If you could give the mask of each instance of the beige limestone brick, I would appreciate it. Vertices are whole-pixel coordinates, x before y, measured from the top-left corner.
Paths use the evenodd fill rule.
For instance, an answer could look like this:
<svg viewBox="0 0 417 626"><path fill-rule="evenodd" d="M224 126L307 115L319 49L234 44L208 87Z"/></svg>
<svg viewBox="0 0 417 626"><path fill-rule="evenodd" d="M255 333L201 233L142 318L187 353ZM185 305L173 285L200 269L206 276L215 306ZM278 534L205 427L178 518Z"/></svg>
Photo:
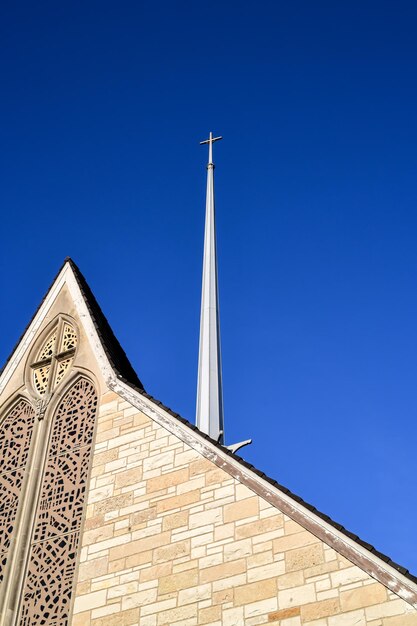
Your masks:
<svg viewBox="0 0 417 626"><path fill-rule="evenodd" d="M113 538L98 542L93 544L88 547L89 555L95 554L97 559L100 555L98 553L109 550L116 549L122 549L122 546L131 543L131 538L129 533L122 535L118 536L114 536Z"/></svg>
<svg viewBox="0 0 417 626"><path fill-rule="evenodd" d="M183 571L189 570L199 566L199 559L187 560L189 559L177 559L175 563L172 568L173 569L173 573L177 573Z"/></svg>
<svg viewBox="0 0 417 626"><path fill-rule="evenodd" d="M129 581L131 582L126 582L122 584L116 585L113 584L108 591L107 598L109 599L123 597L127 596L127 595L135 593L138 589L138 581Z"/></svg>
<svg viewBox="0 0 417 626"><path fill-rule="evenodd" d="M200 602L211 598L211 584L201 584L194 587L184 589L179 591L178 598L178 603L180 606L192 603Z"/></svg>
<svg viewBox="0 0 417 626"><path fill-rule="evenodd" d="M302 620L305 622L311 621L326 617L340 613L340 604L338 598L334 598L313 603L301 606L301 612Z"/></svg>
<svg viewBox="0 0 417 626"><path fill-rule="evenodd" d="M224 578L228 578L236 575L237 574L243 574L246 570L246 564L244 558L236 561L225 563L216 566L210 567L205 568L200 570L200 582L205 583L210 582Z"/></svg>
<svg viewBox="0 0 417 626"><path fill-rule="evenodd" d="M117 428L112 428L96 434L96 443L102 443L106 442L107 444L111 441L118 437L120 432L120 430L117 426Z"/></svg>
<svg viewBox="0 0 417 626"><path fill-rule="evenodd" d="M80 564L79 566L78 581L86 581L107 574L108 564L108 557L103 557L98 559L94 559Z"/></svg>
<svg viewBox="0 0 417 626"><path fill-rule="evenodd" d="M276 561L271 563L255 568L248 570L248 582L252 582L267 579L273 577L277 577L285 573L285 563L282 561Z"/></svg>
<svg viewBox="0 0 417 626"><path fill-rule="evenodd" d="M213 525L209 523L209 525L198 528L194 528L189 531L188 526L185 530L183 529L174 529L172 533L172 538L179 541L190 538L195 538L199 539L208 533L213 533Z"/></svg>
<svg viewBox="0 0 417 626"><path fill-rule="evenodd" d="M139 609L135 608L130 610L124 611L108 616L101 617L92 621L90 626L136 626L139 622Z"/></svg>
<svg viewBox="0 0 417 626"><path fill-rule="evenodd" d="M223 556L222 552L214 552L209 554L205 557L201 557L198 561L198 565L200 569L208 568L214 566L219 565L223 563Z"/></svg>
<svg viewBox="0 0 417 626"><path fill-rule="evenodd" d="M105 465L105 472L107 473L111 473L121 469L125 468L127 463L127 459L125 458L119 458L115 460L110 462ZM113 476L110 477L114 480Z"/></svg>
<svg viewBox="0 0 417 626"><path fill-rule="evenodd" d="M119 395L115 392L111 390L106 389L103 393L101 397L101 405L107 405L105 404L115 401L113 400L117 400L117 406L120 410L125 403L126 405L126 401L122 400Z"/></svg>
<svg viewBox="0 0 417 626"><path fill-rule="evenodd" d="M277 599L278 598L275 597L247 604L245 604L244 609L245 620L247 621L250 618L256 616L263 616L268 614L268 613L277 609Z"/></svg>
<svg viewBox="0 0 417 626"><path fill-rule="evenodd" d="M255 548L260 543L263 547L266 542L271 542L271 550L272 548L272 541L278 537L283 536L283 529L276 529L276 530L268 532L263 533L259 535L252 536L252 542Z"/></svg>
<svg viewBox="0 0 417 626"><path fill-rule="evenodd" d="M157 589L153 588L141 590L134 593L130 593L123 595L122 600L122 606L123 610L131 609L137 607L143 607L146 605L156 602L157 598Z"/></svg>
<svg viewBox="0 0 417 626"><path fill-rule="evenodd" d="M189 522L189 528L192 529L199 528L208 524L221 524L223 519L223 512L222 508L215 508L208 511L202 511L202 512L190 515Z"/></svg>
<svg viewBox="0 0 417 626"><path fill-rule="evenodd" d="M298 587L303 585L304 581L303 571L296 571L278 576L277 581L277 585L279 590L288 589L294 587Z"/></svg>
<svg viewBox="0 0 417 626"><path fill-rule="evenodd" d="M113 461L118 458L116 457L118 456L117 449L114 449L106 451L94 455L92 466L94 467L107 464L112 461Z"/></svg>
<svg viewBox="0 0 417 626"><path fill-rule="evenodd" d="M307 531L302 532L289 535L278 538L273 541L273 547L274 553L287 551L302 547L319 542L319 540L313 535Z"/></svg>
<svg viewBox="0 0 417 626"><path fill-rule="evenodd" d="M323 547L321 543L316 543L309 546L289 551L285 553L286 570L289 572L314 566L323 563L324 559Z"/></svg>
<svg viewBox="0 0 417 626"><path fill-rule="evenodd" d="M197 459L191 461L189 466L190 472L190 476L200 475L201 474L205 474L210 471L214 469L219 469L212 464L209 460L199 456Z"/></svg>
<svg viewBox="0 0 417 626"><path fill-rule="evenodd" d="M407 609L406 603L402 600L394 596L395 599L382 603L381 603L365 608L365 612L367 620L371 621L380 618L384 618L403 614Z"/></svg>
<svg viewBox="0 0 417 626"><path fill-rule="evenodd" d="M221 610L221 606L217 605L218 606L212 606L200 609L198 612L198 622L201 626L220 620L222 612Z"/></svg>
<svg viewBox="0 0 417 626"><path fill-rule="evenodd" d="M144 523L156 518L156 507L150 507L130 514L130 522L132 529L138 526L142 526Z"/></svg>
<svg viewBox="0 0 417 626"><path fill-rule="evenodd" d="M220 604L224 605L228 603L233 603L233 589L229 587L230 588L225 588L218 590L214 590L212 594L213 604Z"/></svg>
<svg viewBox="0 0 417 626"><path fill-rule="evenodd" d="M210 485L221 484L230 480L230 475L220 468L213 468L205 473L205 484Z"/></svg>
<svg viewBox="0 0 417 626"><path fill-rule="evenodd" d="M295 605L298 606L303 604L307 604L315 601L316 597L315 595L314 584L310 583L297 587L290 588L285 590L280 590L278 593L279 606L282 608L287 608L291 607Z"/></svg>
<svg viewBox="0 0 417 626"><path fill-rule="evenodd" d="M127 494L116 495L118 496L108 497L95 504L95 515L105 514L112 511L116 511L123 508L133 504L133 493L125 493Z"/></svg>
<svg viewBox="0 0 417 626"><path fill-rule="evenodd" d="M223 626L237 626L244 623L244 607L242 606L240 607L235 607L223 610L222 615L222 620Z"/></svg>
<svg viewBox="0 0 417 626"><path fill-rule="evenodd" d="M166 545L170 543L170 535L169 531L164 533L161 533L154 536L148 537L134 541L124 542L125 545L121 545L113 548L110 551L110 558L111 560L129 556L135 553L148 551L158 547Z"/></svg>
<svg viewBox="0 0 417 626"><path fill-rule="evenodd" d="M232 483L233 484L223 485L221 487L217 488L214 489L214 498L216 502L220 502L223 499L229 497L233 498L234 500L236 499L235 494L235 485Z"/></svg>
<svg viewBox="0 0 417 626"><path fill-rule="evenodd" d="M276 596L277 591L276 580L274 579L269 579L264 581L247 584L241 587L237 587L234 591L234 605L239 606L251 603L268 598Z"/></svg>
<svg viewBox="0 0 417 626"><path fill-rule="evenodd" d="M302 526L290 518L286 515L284 515L285 533L287 535L300 532L304 532L305 530Z"/></svg>
<svg viewBox="0 0 417 626"><path fill-rule="evenodd" d="M230 589L236 587L240 587L246 584L247 580L246 573L242 573L234 576L216 580L212 582L213 591L218 591L226 589Z"/></svg>
<svg viewBox="0 0 417 626"><path fill-rule="evenodd" d="M170 515L163 516L163 530L173 530L178 528L182 528L188 526L189 512L188 510L181 511Z"/></svg>
<svg viewBox="0 0 417 626"><path fill-rule="evenodd" d="M167 498L157 501L156 505L157 507L157 513L159 514L169 510L175 509L179 509L184 506L194 503L198 501L200 497L199 490L194 490L180 495Z"/></svg>
<svg viewBox="0 0 417 626"><path fill-rule="evenodd" d="M286 619L279 622L280 626L302 626L301 619L299 616L294 616L296 617L291 617ZM314 626L328 626L325 624L321 624L315 621ZM308 626L311 626L311 622L310 625Z"/></svg>
<svg viewBox="0 0 417 626"><path fill-rule="evenodd" d="M341 606L343 611L348 611L384 602L387 597L385 587L378 583L374 583L351 591L341 592L340 599Z"/></svg>
<svg viewBox="0 0 417 626"><path fill-rule="evenodd" d="M183 449L176 452L176 458L175 456L177 466L188 465L201 458L201 456L195 451L185 446L181 448Z"/></svg>
<svg viewBox="0 0 417 626"><path fill-rule="evenodd" d="M259 512L259 499L256 497L252 497L241 501L226 505L224 508L224 519L225 523L234 521L257 515Z"/></svg>
<svg viewBox="0 0 417 626"><path fill-rule="evenodd" d="M90 626L91 622L91 613L89 612L82 612L84 613L79 613L73 616L71 624L71 626Z"/></svg>
<svg viewBox="0 0 417 626"><path fill-rule="evenodd" d="M89 504L96 503L107 499L112 496L114 487L110 484L95 489L91 489L89 493L88 500ZM94 480L96 479L91 479Z"/></svg>
<svg viewBox="0 0 417 626"><path fill-rule="evenodd" d="M149 417L148 417L142 413L138 413L133 416L134 418L134 426L140 428L146 428L146 427L151 425L153 423L152 422Z"/></svg>
<svg viewBox="0 0 417 626"><path fill-rule="evenodd" d="M230 504L235 501L233 495L230 495L226 497L219 500L218 498L214 499L214 497L209 499L207 497L205 500L205 509L208 510L212 508L216 508Z"/></svg>
<svg viewBox="0 0 417 626"><path fill-rule="evenodd" d="M115 531L125 531L126 528L129 528L130 524L129 525L129 520L126 516L125 518L122 518L115 522L114 527Z"/></svg>
<svg viewBox="0 0 417 626"><path fill-rule="evenodd" d="M190 554L191 548L191 544L190 540L186 540L173 543L171 545L158 548L154 551L153 562L158 563L163 561L167 561L186 556L186 555Z"/></svg>
<svg viewBox="0 0 417 626"><path fill-rule="evenodd" d="M181 620L189 620L194 617L197 617L198 608L196 604L188 604L188 605L172 608L167 609L162 611L158 617L158 624L173 624Z"/></svg>
<svg viewBox="0 0 417 626"><path fill-rule="evenodd" d="M252 552L252 545L250 539L243 539L245 540L235 541L225 544L224 549L224 561L231 561L250 555Z"/></svg>
<svg viewBox="0 0 417 626"><path fill-rule="evenodd" d="M262 552L248 556L247 561L246 559L248 569L259 567L259 566L271 563L274 561L272 550L267 550L269 551Z"/></svg>
<svg viewBox="0 0 417 626"><path fill-rule="evenodd" d="M91 584L89 580L83 582L79 582L76 586L76 594L79 595L83 595L89 593L91 590Z"/></svg>
<svg viewBox="0 0 417 626"><path fill-rule="evenodd" d="M101 526L94 529L88 530L83 534L83 544L84 546L99 542L113 537L113 526L110 524L105 526Z"/></svg>
<svg viewBox="0 0 417 626"><path fill-rule="evenodd" d="M124 559L121 560L125 564L125 568L136 567L146 564L151 563L152 559L152 550L146 550L148 551L140 552L128 556ZM120 562L120 559L116 558L115 562L117 563Z"/></svg>
<svg viewBox="0 0 417 626"><path fill-rule="evenodd" d="M413 613L415 614L403 615L395 617L388 617L383 620L383 626L417 626L417 613Z"/></svg>
<svg viewBox="0 0 417 626"><path fill-rule="evenodd" d="M174 486L178 485L183 482L187 481L189 477L189 472L188 468L182 468L182 469L165 473L159 476L152 478L147 481L146 488L146 492L153 492L168 488Z"/></svg>
<svg viewBox="0 0 417 626"><path fill-rule="evenodd" d="M367 578L366 574L356 566L353 566L348 568L342 569L331 573L332 586L336 587L343 586L356 582L364 580Z"/></svg>
<svg viewBox="0 0 417 626"><path fill-rule="evenodd" d="M235 529L235 525L232 523L228 523L230 524L222 524L222 525L215 528L215 540L216 542L224 539L230 538L234 536Z"/></svg>
<svg viewBox="0 0 417 626"><path fill-rule="evenodd" d="M342 613L335 616L330 616L327 618L328 622L328 626L359 626L366 624L365 619L365 615L363 610L359 610L355 611L351 611L346 613Z"/></svg>
<svg viewBox="0 0 417 626"><path fill-rule="evenodd" d="M74 606L74 613L78 613L87 611L105 604L107 592L104 590L95 592L79 596L76 598Z"/></svg>
<svg viewBox="0 0 417 626"><path fill-rule="evenodd" d="M154 535L161 534L161 520L156 519L153 524L151 521L146 527L143 527L136 531L132 532L132 539L135 540L153 536Z"/></svg>
<svg viewBox="0 0 417 626"><path fill-rule="evenodd" d="M245 499L248 499L254 496L254 492L245 485L242 484L238 482L236 482L235 487L236 499L237 501ZM259 502L259 498L257 498L258 500Z"/></svg>
<svg viewBox="0 0 417 626"><path fill-rule="evenodd" d="M118 472L115 477L115 488L118 489L138 483L141 479L142 471L140 467L135 467L121 472ZM123 459L125 462L127 461Z"/></svg>
<svg viewBox="0 0 417 626"><path fill-rule="evenodd" d="M161 578L170 575L172 572L173 567L172 562L167 562L157 565L152 565L149 567L145 568L140 571L140 580L142 586L146 582L154 580L158 581Z"/></svg>
<svg viewBox="0 0 417 626"><path fill-rule="evenodd" d="M192 570L188 570L184 572L173 574L163 577L159 579L159 583L158 590L160 594L164 594L169 593L173 591L177 591L191 587L195 586L198 582L198 569L194 569Z"/></svg>
<svg viewBox="0 0 417 626"><path fill-rule="evenodd" d="M287 619L288 618L300 615L300 607L293 607L291 608L283 609L269 613L268 618L268 622L273 622Z"/></svg>
<svg viewBox="0 0 417 626"><path fill-rule="evenodd" d="M326 574L334 571L338 569L337 561L332 561L327 563L323 563L316 566L306 568L304 571L304 575L306 579L313 578L319 575Z"/></svg>
<svg viewBox="0 0 417 626"><path fill-rule="evenodd" d="M283 519L281 515L277 515L273 517L269 517L246 524L240 525L236 527L235 535L236 539L241 539L249 537L253 537L257 535L263 535L270 532L283 527Z"/></svg>
<svg viewBox="0 0 417 626"><path fill-rule="evenodd" d="M111 604L110 603L105 606L95 609L92 610L91 615L91 619L94 619L100 617L107 616L112 614L119 613L121 609L120 603L118 601L117 603Z"/></svg>
<svg viewBox="0 0 417 626"><path fill-rule="evenodd" d="M189 491L197 490L201 490L205 484L205 480L204 476L200 477L196 477L188 480L177 485L176 491L177 495L183 494Z"/></svg>

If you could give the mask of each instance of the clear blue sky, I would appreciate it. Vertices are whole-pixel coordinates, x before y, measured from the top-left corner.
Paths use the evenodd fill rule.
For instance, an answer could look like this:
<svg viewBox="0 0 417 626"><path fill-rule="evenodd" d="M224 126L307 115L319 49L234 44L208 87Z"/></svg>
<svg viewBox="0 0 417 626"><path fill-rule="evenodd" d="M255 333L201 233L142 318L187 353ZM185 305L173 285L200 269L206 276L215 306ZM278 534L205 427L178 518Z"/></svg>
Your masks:
<svg viewBox="0 0 417 626"><path fill-rule="evenodd" d="M244 451L245 458L396 560L417 572L416 501L417 452L417 155L417 10L415 2L102 2L1 3L0 38L3 62L0 107L1 295L0 360L6 359L66 255L72 256L82 270L147 390L190 420L194 421L204 209L206 148L197 145L211 130L225 139L215 146L216 188L226 432L228 444L252 436L255 444Z"/></svg>

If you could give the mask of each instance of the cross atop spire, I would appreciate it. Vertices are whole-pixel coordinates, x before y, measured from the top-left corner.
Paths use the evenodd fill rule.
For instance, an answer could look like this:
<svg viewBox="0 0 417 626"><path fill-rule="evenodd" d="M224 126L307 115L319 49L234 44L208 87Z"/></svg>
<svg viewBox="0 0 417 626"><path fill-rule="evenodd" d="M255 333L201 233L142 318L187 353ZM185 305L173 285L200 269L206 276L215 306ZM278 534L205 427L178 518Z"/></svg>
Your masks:
<svg viewBox="0 0 417 626"><path fill-rule="evenodd" d="M206 140L200 142L200 145L207 144L209 145L209 154L208 165L212 165L214 166L212 159L212 147L213 143L217 141L222 139L222 136L216 137L213 138L213 134L211 131L209 134L209 138Z"/></svg>

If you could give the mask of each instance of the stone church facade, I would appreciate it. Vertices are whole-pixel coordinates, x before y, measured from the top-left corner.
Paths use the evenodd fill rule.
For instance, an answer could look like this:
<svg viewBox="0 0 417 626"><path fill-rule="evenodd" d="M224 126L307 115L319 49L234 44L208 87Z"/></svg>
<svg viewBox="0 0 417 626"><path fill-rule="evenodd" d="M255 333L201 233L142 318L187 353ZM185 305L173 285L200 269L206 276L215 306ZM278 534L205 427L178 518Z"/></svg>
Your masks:
<svg viewBox="0 0 417 626"><path fill-rule="evenodd" d="M417 626L417 579L404 569L201 432L146 393L111 330L80 271L67 259L1 373L0 389L0 626L236 626L240 625L321 626Z"/></svg>

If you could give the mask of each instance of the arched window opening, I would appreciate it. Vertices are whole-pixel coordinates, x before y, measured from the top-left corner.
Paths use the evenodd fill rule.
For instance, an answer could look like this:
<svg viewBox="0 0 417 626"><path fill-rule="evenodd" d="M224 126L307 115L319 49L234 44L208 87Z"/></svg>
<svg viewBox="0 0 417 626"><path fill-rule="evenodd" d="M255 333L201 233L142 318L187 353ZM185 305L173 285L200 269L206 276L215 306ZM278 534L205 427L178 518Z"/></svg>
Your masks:
<svg viewBox="0 0 417 626"><path fill-rule="evenodd" d="M66 394L57 409L54 416L32 539L24 588L20 626L68 626L72 592L81 529L82 517L91 457L97 402L97 395L93 384L83 376L75 382Z"/></svg>
<svg viewBox="0 0 417 626"><path fill-rule="evenodd" d="M33 430L35 413L29 402L22 398L14 406L6 416L4 420L0 422L0 583L3 579L4 573L16 520L19 501Z"/></svg>

